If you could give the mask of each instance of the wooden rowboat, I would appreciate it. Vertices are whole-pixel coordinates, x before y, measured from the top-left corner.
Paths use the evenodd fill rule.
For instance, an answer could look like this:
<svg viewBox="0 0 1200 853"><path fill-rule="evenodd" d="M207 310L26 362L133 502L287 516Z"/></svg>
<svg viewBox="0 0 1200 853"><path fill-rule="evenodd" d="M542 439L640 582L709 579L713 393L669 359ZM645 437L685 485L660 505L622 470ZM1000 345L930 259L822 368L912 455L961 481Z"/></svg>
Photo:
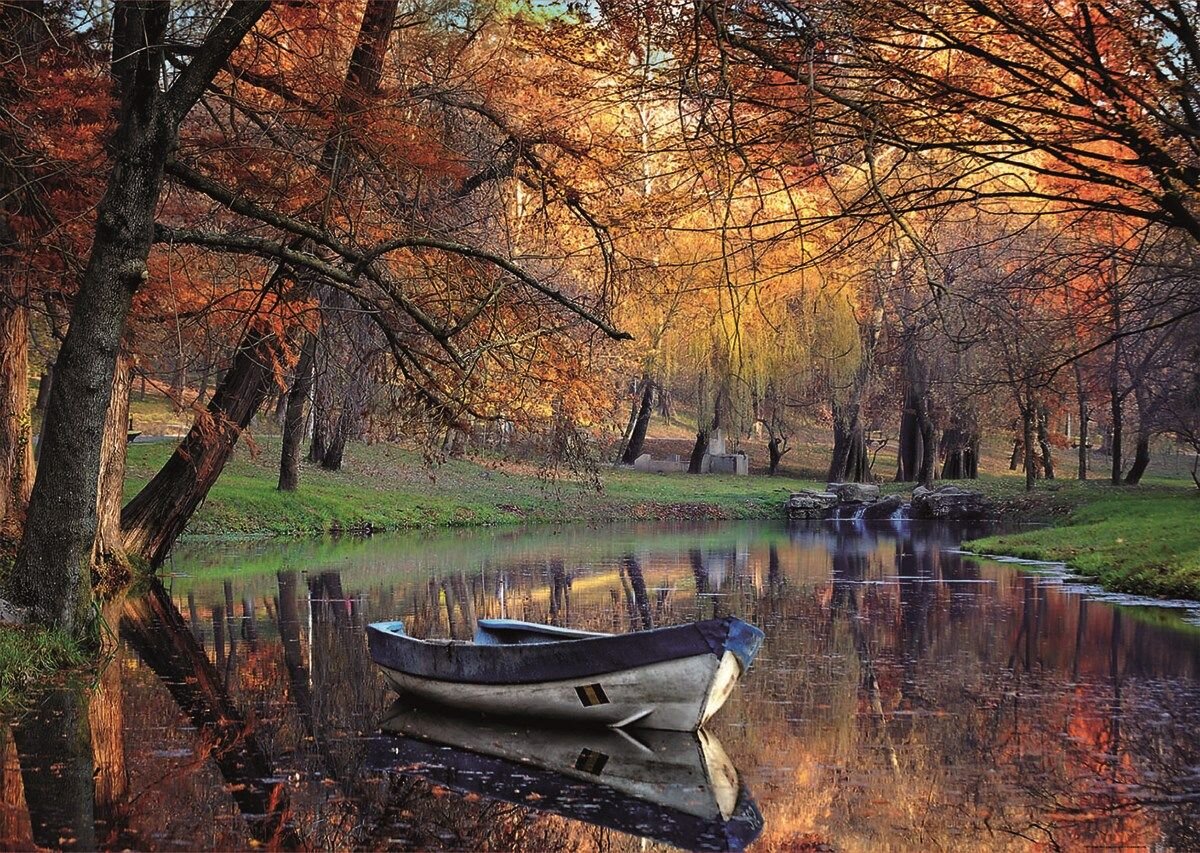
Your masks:
<svg viewBox="0 0 1200 853"><path fill-rule="evenodd" d="M762 631L733 616L629 634L602 634L510 620L480 620L474 642L414 639L406 634L402 622L373 623L367 627L370 655L398 691L421 700L480 713L607 726L696 731L720 709L757 653L764 637Z"/></svg>
<svg viewBox="0 0 1200 853"><path fill-rule="evenodd" d="M527 723L469 719L453 713L435 712L398 703L382 726L385 735L369 741L365 763L370 769L418 777L461 793L474 794L661 841L690 850L743 850L762 831L763 818L717 738L702 730L695 733L641 730L635 732L589 727L529 727Z"/></svg>

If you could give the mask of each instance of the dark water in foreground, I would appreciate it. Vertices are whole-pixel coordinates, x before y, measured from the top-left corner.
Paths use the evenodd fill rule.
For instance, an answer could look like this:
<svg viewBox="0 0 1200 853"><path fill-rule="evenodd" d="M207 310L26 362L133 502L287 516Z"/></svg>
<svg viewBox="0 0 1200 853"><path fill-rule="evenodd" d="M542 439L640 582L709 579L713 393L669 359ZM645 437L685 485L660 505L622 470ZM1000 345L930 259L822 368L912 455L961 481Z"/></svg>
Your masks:
<svg viewBox="0 0 1200 853"><path fill-rule="evenodd" d="M51 692L0 734L3 763L0 847L243 848L247 847L639 850L668 841L694 846L735 845L761 831L750 849L847 849L1200 848L1200 627L1175 610L1113 605L1058 581L954 553L962 528L831 525L727 525L487 532L232 547L194 544L178 551L167 586L109 609L122 641L97 681ZM400 716L401 728L454 733L459 750L379 734L393 700L365 654L364 623L403 616L412 635L470 637L476 618L502 616L617 631L737 614L767 631L764 653L709 729L738 775L733 790L762 822L723 836L699 806L661 801L696 792L679 781L695 756L693 740L644 738L641 747L615 735L464 726L432 716ZM571 781L482 754L506 749L564 756L580 770ZM633 797L616 782L623 767L663 796Z"/></svg>

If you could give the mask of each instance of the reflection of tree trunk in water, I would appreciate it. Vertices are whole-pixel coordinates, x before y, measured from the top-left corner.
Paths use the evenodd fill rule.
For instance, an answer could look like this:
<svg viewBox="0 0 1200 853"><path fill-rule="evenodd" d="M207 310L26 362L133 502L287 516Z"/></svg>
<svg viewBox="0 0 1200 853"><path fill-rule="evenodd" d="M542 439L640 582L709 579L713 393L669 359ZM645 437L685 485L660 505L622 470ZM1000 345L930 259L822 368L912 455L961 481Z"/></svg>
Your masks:
<svg viewBox="0 0 1200 853"><path fill-rule="evenodd" d="M277 572L278 596L277 623L282 646L285 665L288 672L292 699L304 727L309 735L315 737L312 715L313 702L310 686L310 675L304 660L302 639L300 629L301 622L298 601L298 576L295 570Z"/></svg>
<svg viewBox="0 0 1200 853"><path fill-rule="evenodd" d="M189 625L195 638L202 648L204 647L203 633L200 624L199 616L194 593L193 591L188 591L187 600L189 615Z"/></svg>
<svg viewBox="0 0 1200 853"><path fill-rule="evenodd" d="M1078 679L1084 639L1086 634L1087 612L1087 602L1085 596L1079 595L1079 603L1075 647L1072 664L1072 680L1077 683Z"/></svg>
<svg viewBox="0 0 1200 853"><path fill-rule="evenodd" d="M106 848L127 848L139 846L136 839L128 837L129 807L127 800L129 789L129 777L125 757L122 675L123 653L119 643L100 673L89 703L88 714L92 738L92 749L95 768L95 809L96 831L99 844Z"/></svg>
<svg viewBox="0 0 1200 853"><path fill-rule="evenodd" d="M242 719L216 669L196 643L180 614L159 582L154 580L145 597L126 600L120 622L120 634L162 681L180 708L200 731L202 739L211 745L211 755L256 840L280 847L297 847L301 841L285 822L290 810L289 792L285 783L268 781L274 774L266 754L254 735L252 726Z"/></svg>
<svg viewBox="0 0 1200 853"><path fill-rule="evenodd" d="M11 849L33 849L34 843L31 822L22 779L20 759L11 729L6 726L0 729L0 798L0 838Z"/></svg>
<svg viewBox="0 0 1200 853"><path fill-rule="evenodd" d="M225 658L224 609L219 605L215 605L212 610L211 616L214 638L214 664L219 667L222 666Z"/></svg>
<svg viewBox="0 0 1200 853"><path fill-rule="evenodd" d="M627 555L622 559L621 570L622 576L628 579L627 596L634 630L647 630L653 628L653 622L648 595L643 574L640 564L633 555Z"/></svg>
<svg viewBox="0 0 1200 853"><path fill-rule="evenodd" d="M777 544L772 542L769 546L768 565L768 573L767 578L768 584L768 588L772 594L778 594L782 589L784 581L782 574L781 562Z"/></svg>
<svg viewBox="0 0 1200 853"><path fill-rule="evenodd" d="M695 580L697 599L697 619L720 618L720 597L716 595L711 595L708 574L704 561L703 552L699 549L689 549L689 557L691 569ZM711 602L710 612L706 614L704 605L706 601Z"/></svg>
<svg viewBox="0 0 1200 853"><path fill-rule="evenodd" d="M96 850L94 801L95 797L94 768L88 720L87 691L80 685L65 684L48 690L37 700L37 705L13 729L20 761L22 779L34 840L40 848Z"/></svg>
<svg viewBox="0 0 1200 853"><path fill-rule="evenodd" d="M255 646L258 638L255 611L253 601L248 597L243 597L242 602L242 637L253 650Z"/></svg>
<svg viewBox="0 0 1200 853"><path fill-rule="evenodd" d="M551 624L565 626L570 625L570 598L569 593L570 587L569 580L566 575L565 568L562 559L556 559L551 562Z"/></svg>
<svg viewBox="0 0 1200 853"><path fill-rule="evenodd" d="M1121 734L1122 690L1122 682L1120 674L1120 649L1122 641L1122 617L1120 609L1114 609L1112 629L1110 640L1110 676L1113 687L1113 702L1111 708L1111 720L1110 724L1112 741L1110 749L1112 754L1119 754Z"/></svg>

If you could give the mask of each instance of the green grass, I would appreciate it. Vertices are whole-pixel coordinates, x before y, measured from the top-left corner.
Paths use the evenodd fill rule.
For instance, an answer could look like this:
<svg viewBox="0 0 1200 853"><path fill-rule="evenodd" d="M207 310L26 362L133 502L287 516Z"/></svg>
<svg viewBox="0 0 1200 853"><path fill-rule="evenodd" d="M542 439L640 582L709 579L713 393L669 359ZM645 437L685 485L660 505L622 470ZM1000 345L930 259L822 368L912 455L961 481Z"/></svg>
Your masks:
<svg viewBox="0 0 1200 853"><path fill-rule="evenodd" d="M1112 491L1110 486L1097 488L1109 488L1072 512L1064 525L1008 535L994 536L966 543L965 547L981 553L1000 554L1029 559L1062 561L1079 574L1090 576L1111 590L1152 595L1200 599L1200 493L1193 489L1158 487Z"/></svg>
<svg viewBox="0 0 1200 853"><path fill-rule="evenodd" d="M534 466L455 460L435 466L424 461L418 453L385 444L349 446L344 470L332 473L304 465L299 490L283 494L276 489L279 444L277 438L260 439L255 453L240 447L188 528L188 536L298 535L364 528L387 530L545 522L596 522L668 519L747 519L780 517L787 495L794 490L813 487L815 483L788 478L664 475L610 469L602 472L603 487L597 491L594 481L549 480ZM130 497L156 472L172 450L169 444L130 446L125 497Z"/></svg>
<svg viewBox="0 0 1200 853"><path fill-rule="evenodd" d="M30 626L0 626L0 709L8 709L18 702L32 684L61 670L81 666L90 660L74 641L61 632Z"/></svg>

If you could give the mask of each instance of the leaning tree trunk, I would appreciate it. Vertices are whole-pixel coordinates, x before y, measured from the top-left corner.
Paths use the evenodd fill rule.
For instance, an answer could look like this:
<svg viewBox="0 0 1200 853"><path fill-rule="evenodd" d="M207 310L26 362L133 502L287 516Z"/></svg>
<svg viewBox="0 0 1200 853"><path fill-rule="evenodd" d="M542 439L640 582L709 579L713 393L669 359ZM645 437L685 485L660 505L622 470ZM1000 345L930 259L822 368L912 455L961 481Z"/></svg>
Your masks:
<svg viewBox="0 0 1200 853"><path fill-rule="evenodd" d="M128 574L121 527L121 517L128 437L131 376L129 356L123 353L118 358L114 375L112 395L104 426L101 457L101 467L97 490L97 527L92 564L104 579L121 580Z"/></svg>
<svg viewBox="0 0 1200 853"><path fill-rule="evenodd" d="M316 341L316 336L310 332L305 338L296 367L292 386L287 396L287 404L283 430L281 458L278 486L279 491L295 491L298 485L300 448L303 439L306 416L305 408L312 386Z"/></svg>
<svg viewBox="0 0 1200 853"><path fill-rule="evenodd" d="M124 508L121 517L127 554L145 559L153 568L160 565L224 468L242 433L273 387L275 368L281 353L280 340L267 328L256 327L250 330L206 409L160 471Z"/></svg>
<svg viewBox="0 0 1200 853"><path fill-rule="evenodd" d="M653 407L654 385L649 376L642 376L642 396L635 423L621 460L623 464L632 465L637 458L642 455Z"/></svg>
<svg viewBox="0 0 1200 853"><path fill-rule="evenodd" d="M1137 435L1134 460L1124 480L1124 485L1138 485L1146 470L1151 460L1150 447L1150 433L1140 426Z"/></svg>
<svg viewBox="0 0 1200 853"><path fill-rule="evenodd" d="M786 451L782 449L779 437L771 436L767 444L768 454L769 458L768 475L773 476L777 473L783 456Z"/></svg>

